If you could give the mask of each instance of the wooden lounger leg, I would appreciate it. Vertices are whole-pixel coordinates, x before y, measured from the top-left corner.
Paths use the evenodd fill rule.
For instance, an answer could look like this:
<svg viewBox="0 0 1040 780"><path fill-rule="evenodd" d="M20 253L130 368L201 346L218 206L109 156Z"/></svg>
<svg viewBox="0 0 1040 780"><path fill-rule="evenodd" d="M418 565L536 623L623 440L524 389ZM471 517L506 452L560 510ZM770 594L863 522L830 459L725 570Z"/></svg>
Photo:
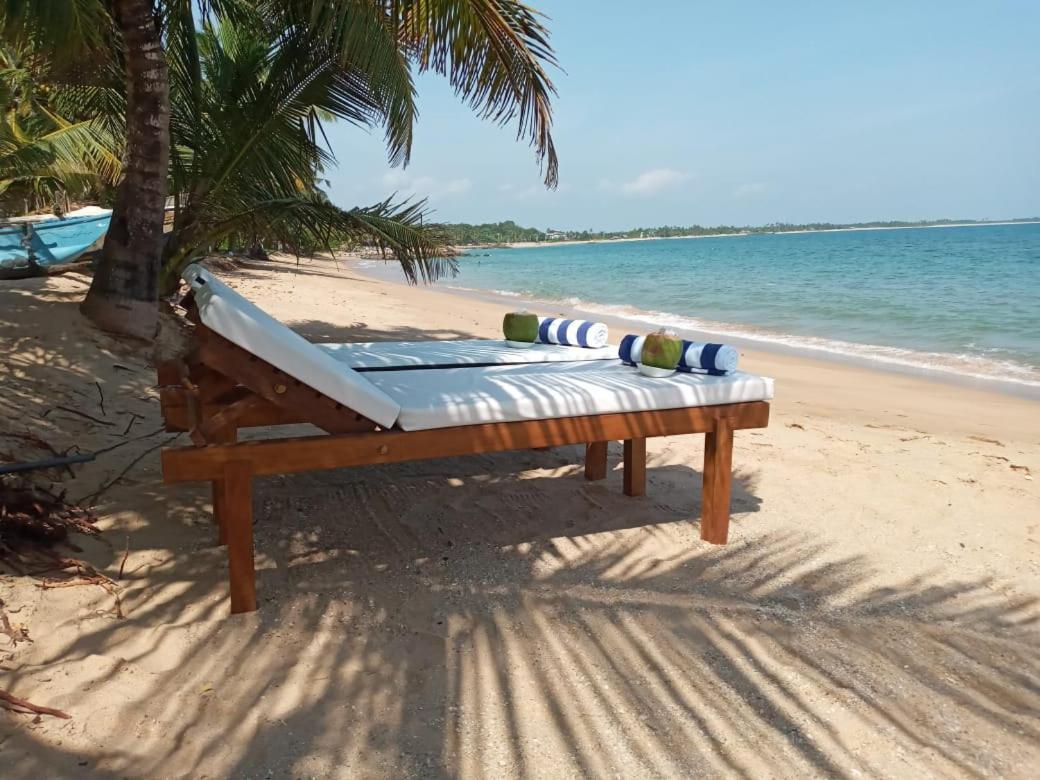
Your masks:
<svg viewBox="0 0 1040 780"><path fill-rule="evenodd" d="M645 494L646 474L646 438L633 438L624 441L624 453L623 460L624 464L623 485L625 495L632 496L641 496Z"/></svg>
<svg viewBox="0 0 1040 780"><path fill-rule="evenodd" d="M585 479L591 481L603 480L607 474L607 447L608 443L605 441L598 441L586 443L585 468Z"/></svg>
<svg viewBox="0 0 1040 780"><path fill-rule="evenodd" d="M717 422L715 432L706 434L703 477L701 533L702 540L715 544L726 544L728 536L732 475L733 431L727 418L720 418Z"/></svg>
<svg viewBox="0 0 1040 780"><path fill-rule="evenodd" d="M214 520L218 527L218 543L221 547L227 544L227 534L224 521L227 511L224 506L224 491L222 485L223 479L212 480L212 500ZM219 441L214 443L231 444L237 442L237 431L232 428L219 437Z"/></svg>
<svg viewBox="0 0 1040 780"><path fill-rule="evenodd" d="M223 479L212 480L212 498L214 521L218 527L218 545L223 546L227 545L227 533L224 519L227 515L227 511L224 507L224 500L225 492Z"/></svg>
<svg viewBox="0 0 1040 780"><path fill-rule="evenodd" d="M252 508L252 470L248 463L240 461L231 461L224 466L223 477L219 480L221 493L222 526L227 538L231 609L232 614L255 611L257 607L255 581Z"/></svg>

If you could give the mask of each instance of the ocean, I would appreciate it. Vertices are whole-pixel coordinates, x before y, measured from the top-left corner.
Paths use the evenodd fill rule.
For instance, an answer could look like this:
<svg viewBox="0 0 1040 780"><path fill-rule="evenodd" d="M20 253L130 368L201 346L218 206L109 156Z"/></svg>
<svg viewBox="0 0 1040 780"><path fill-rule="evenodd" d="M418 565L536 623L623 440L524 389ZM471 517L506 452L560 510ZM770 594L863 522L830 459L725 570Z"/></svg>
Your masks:
<svg viewBox="0 0 1040 780"><path fill-rule="evenodd" d="M560 306L633 320L645 330L652 325L796 350L976 378L1040 392L1040 223L963 227L822 232L595 243L504 249L475 249L459 260L460 274L445 285L530 300L529 309L542 312Z"/></svg>

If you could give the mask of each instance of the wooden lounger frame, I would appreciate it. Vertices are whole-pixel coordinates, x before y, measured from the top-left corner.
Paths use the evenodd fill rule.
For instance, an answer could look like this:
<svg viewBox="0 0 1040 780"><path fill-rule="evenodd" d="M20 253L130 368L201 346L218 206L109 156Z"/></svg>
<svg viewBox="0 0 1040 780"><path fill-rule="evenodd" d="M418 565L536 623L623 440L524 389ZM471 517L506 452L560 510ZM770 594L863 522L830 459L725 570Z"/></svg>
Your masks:
<svg viewBox="0 0 1040 780"><path fill-rule="evenodd" d="M219 542L227 545L232 614L257 609L252 522L252 478L258 476L416 460L468 454L585 443L585 479L600 480L607 475L607 442L624 441L623 493L632 497L645 494L646 437L705 433L701 539L723 545L728 535L734 430L768 426L769 404L763 401L666 410L593 415L543 420L481 424L408 432L395 428L384 429L201 325L190 296L183 302L195 326L192 351L183 359L159 366L160 399L168 431L188 431L195 446L162 449L162 467L165 484L204 480L212 483L214 517L219 529ZM311 423L328 435L236 442L239 428Z"/></svg>

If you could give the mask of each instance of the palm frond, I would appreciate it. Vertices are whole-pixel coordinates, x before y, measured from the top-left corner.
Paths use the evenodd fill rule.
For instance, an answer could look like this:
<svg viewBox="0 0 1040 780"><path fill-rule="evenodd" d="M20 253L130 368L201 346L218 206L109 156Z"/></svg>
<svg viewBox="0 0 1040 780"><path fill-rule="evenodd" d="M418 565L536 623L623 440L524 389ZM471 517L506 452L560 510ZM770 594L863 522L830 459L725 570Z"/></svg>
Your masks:
<svg viewBox="0 0 1040 780"><path fill-rule="evenodd" d="M450 240L440 225L425 222L425 202L394 203L389 199L368 207L345 210L334 205L321 192L307 192L258 201L245 195L238 203L223 203L227 209L206 222L195 235L193 243L199 246L214 246L230 236L248 236L251 242L264 241L278 244L298 253L319 250L333 252L345 243L370 246L389 251L400 264L409 281L415 283L421 279L428 282L458 271L454 258L446 255L450 250ZM175 278L194 255L191 247L185 246L180 253L168 258L163 273L168 278Z"/></svg>
<svg viewBox="0 0 1040 780"><path fill-rule="evenodd" d="M74 62L88 51L102 47L112 26L107 3L102 0L0 0L0 31L6 40L14 40L29 44L48 53L50 59L67 63Z"/></svg>
<svg viewBox="0 0 1040 780"><path fill-rule="evenodd" d="M391 163L408 163L416 113L410 62L414 62L421 71L431 70L447 77L458 95L482 117L503 124L518 120L518 137L530 140L544 169L546 186L555 187L558 180L558 160L551 131L552 119L551 99L557 94L545 68L557 65L542 16L518 0L269 0L263 5L266 14L279 18L279 26L287 30L309 30L313 40L332 49L343 66L359 74L367 81L382 106Z"/></svg>
<svg viewBox="0 0 1040 780"><path fill-rule="evenodd" d="M414 127L417 117L416 92L407 49L402 46L396 28L382 1L373 0L342 0L329 2L322 0L269 0L266 11L280 15L280 27L294 34L305 33L313 46L318 45L325 49L344 73L348 73L357 84L364 84L379 110L378 119L384 124L389 159L392 165L407 164L410 158Z"/></svg>
<svg viewBox="0 0 1040 780"><path fill-rule="evenodd" d="M425 199L409 202L394 203L392 197L366 208L356 208L347 212L358 235L366 237L378 247L390 249L401 265L407 279L413 284L419 281L431 282L448 275L454 276L459 268L454 256L448 254L451 250L451 238L439 223L426 223L428 213Z"/></svg>
<svg viewBox="0 0 1040 780"><path fill-rule="evenodd" d="M20 117L16 109L7 112L0 127L0 192L5 193L16 188L43 200L52 199L60 192L79 194L88 191L97 180L112 185L120 175L120 160L111 152L111 141L94 120L71 123L46 111L27 117Z"/></svg>
<svg viewBox="0 0 1040 780"><path fill-rule="evenodd" d="M545 68L557 65L542 15L517 0L385 0L385 6L404 44L412 51L421 71L432 70L448 77L453 89L482 117L504 125L518 119L518 138L529 139L544 167L546 186L555 187L558 181L558 160L551 131L552 119L551 100L557 93Z"/></svg>

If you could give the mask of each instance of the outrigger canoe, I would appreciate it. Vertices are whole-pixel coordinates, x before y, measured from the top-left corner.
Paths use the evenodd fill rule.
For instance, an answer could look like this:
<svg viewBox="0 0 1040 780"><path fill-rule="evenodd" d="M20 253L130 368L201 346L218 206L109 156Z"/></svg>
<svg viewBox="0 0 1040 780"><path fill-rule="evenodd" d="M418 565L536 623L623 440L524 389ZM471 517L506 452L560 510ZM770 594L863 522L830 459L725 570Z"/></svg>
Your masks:
<svg viewBox="0 0 1040 780"><path fill-rule="evenodd" d="M51 267L74 261L92 248L99 246L110 225L111 210L100 210L86 215L36 220L16 220L0 227L0 278L19 278L46 273Z"/></svg>

